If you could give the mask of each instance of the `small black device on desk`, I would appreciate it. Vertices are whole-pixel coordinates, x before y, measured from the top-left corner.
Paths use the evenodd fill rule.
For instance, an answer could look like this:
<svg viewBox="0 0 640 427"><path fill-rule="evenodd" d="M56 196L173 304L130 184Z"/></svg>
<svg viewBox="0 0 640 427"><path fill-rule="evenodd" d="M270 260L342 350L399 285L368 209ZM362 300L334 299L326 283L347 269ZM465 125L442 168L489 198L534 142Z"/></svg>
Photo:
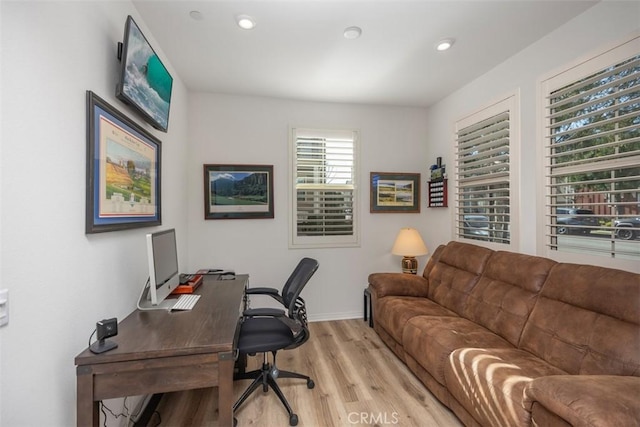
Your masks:
<svg viewBox="0 0 640 427"><path fill-rule="evenodd" d="M186 284L196 279L197 275L193 274L179 274L179 284L181 285Z"/></svg>
<svg viewBox="0 0 640 427"><path fill-rule="evenodd" d="M196 272L197 275L216 275L218 280L235 280L235 271L228 269L201 269Z"/></svg>

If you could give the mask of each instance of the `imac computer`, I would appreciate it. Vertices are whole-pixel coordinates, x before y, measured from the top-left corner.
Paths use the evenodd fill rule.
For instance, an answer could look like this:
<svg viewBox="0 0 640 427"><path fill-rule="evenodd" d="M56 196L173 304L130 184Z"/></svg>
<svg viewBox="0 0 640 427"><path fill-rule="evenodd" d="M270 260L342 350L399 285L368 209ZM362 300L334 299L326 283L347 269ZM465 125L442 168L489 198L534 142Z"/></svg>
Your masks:
<svg viewBox="0 0 640 427"><path fill-rule="evenodd" d="M171 229L148 234L146 236L149 278L143 289L138 302L138 308L142 310L163 309L170 309L175 304L175 300L165 300L170 293L179 285L178 261L175 229Z"/></svg>

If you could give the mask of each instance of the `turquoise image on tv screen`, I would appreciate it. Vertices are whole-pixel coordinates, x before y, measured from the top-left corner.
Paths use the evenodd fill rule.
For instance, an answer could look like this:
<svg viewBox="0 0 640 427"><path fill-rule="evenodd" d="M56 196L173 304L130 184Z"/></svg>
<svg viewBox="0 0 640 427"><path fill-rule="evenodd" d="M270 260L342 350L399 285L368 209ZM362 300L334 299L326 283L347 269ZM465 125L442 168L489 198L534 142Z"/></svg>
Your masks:
<svg viewBox="0 0 640 427"><path fill-rule="evenodd" d="M117 94L119 98L138 108L153 126L163 131L167 131L168 125L170 104L173 79L134 21L129 16L125 30L121 86L121 91Z"/></svg>

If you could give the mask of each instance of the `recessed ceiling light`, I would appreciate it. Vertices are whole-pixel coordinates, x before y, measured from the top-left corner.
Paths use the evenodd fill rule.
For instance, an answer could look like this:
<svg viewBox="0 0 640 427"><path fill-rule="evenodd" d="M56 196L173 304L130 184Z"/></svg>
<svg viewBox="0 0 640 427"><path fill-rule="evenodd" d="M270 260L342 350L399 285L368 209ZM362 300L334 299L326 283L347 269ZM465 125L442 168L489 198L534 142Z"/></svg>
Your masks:
<svg viewBox="0 0 640 427"><path fill-rule="evenodd" d="M203 20L204 18L203 14L200 11L194 10L189 13L192 19L199 21Z"/></svg>
<svg viewBox="0 0 640 427"><path fill-rule="evenodd" d="M246 30L250 30L254 28L256 25L255 21L250 16L246 15L238 15L236 18L237 23L239 27Z"/></svg>
<svg viewBox="0 0 640 427"><path fill-rule="evenodd" d="M343 34L346 39L356 39L360 37L362 33L362 29L356 26L352 26L345 29Z"/></svg>
<svg viewBox="0 0 640 427"><path fill-rule="evenodd" d="M446 39L444 39L438 42L436 46L436 50L440 51L444 51L449 49L454 44L455 40L450 38Z"/></svg>

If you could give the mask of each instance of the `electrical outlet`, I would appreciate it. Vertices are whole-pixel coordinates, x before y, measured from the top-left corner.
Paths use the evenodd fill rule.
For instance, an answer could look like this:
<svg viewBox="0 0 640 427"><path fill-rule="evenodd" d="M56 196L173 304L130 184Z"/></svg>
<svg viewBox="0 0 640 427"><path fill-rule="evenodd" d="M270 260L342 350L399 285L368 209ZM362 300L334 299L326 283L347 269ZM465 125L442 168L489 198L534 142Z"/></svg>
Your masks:
<svg viewBox="0 0 640 427"><path fill-rule="evenodd" d="M8 289L2 289L0 292L0 327L7 325L9 322L9 296Z"/></svg>

